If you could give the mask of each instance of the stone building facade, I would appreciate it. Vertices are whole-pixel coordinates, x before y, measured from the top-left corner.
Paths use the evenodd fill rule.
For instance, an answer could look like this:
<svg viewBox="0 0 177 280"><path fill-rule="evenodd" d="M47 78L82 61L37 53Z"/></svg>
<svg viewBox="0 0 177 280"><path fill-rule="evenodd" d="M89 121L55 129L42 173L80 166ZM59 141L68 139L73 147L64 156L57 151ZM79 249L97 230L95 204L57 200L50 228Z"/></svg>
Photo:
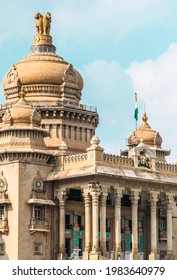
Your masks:
<svg viewBox="0 0 177 280"><path fill-rule="evenodd" d="M5 75L3 81L3 88L6 99L0 110L0 260L5 260L83 259L89 260L112 259L177 259L177 164L167 164L166 158L171 152L162 148L162 139L158 132L152 129L147 122L147 114L143 115L141 126L128 139L128 148L119 155L106 154L100 144L99 138L95 136L95 130L99 121L97 108L80 104L83 85L83 80L80 74L72 65L56 54L56 49L52 42L50 31L51 14L42 15L38 12L35 16L36 22L36 34L30 54L21 61L11 66L10 70Z"/></svg>

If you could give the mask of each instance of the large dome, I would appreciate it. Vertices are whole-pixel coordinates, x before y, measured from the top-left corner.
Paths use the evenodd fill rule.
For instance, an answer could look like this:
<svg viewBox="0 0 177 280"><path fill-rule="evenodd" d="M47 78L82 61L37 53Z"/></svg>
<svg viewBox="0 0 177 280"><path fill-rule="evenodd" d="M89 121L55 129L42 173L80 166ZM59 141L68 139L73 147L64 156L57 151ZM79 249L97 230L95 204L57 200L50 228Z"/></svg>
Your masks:
<svg viewBox="0 0 177 280"><path fill-rule="evenodd" d="M82 88L83 88L83 80L80 74L72 65L67 62L61 57L54 53L56 49L52 44L52 38L49 34L44 35L38 34L35 37L35 42L31 49L31 54L27 56L21 61L11 66L11 67L4 77L2 82L7 102L17 101L18 97L19 87L22 87L25 92L25 97L27 101L67 101L77 103L80 101Z"/></svg>
<svg viewBox="0 0 177 280"><path fill-rule="evenodd" d="M162 139L158 132L152 129L148 123L147 122L148 119L146 113L145 113L142 118L142 123L138 129L132 133L128 139L128 145L131 146L135 146L141 142L141 138L142 139L144 144L150 147L152 147L161 148L162 140Z"/></svg>

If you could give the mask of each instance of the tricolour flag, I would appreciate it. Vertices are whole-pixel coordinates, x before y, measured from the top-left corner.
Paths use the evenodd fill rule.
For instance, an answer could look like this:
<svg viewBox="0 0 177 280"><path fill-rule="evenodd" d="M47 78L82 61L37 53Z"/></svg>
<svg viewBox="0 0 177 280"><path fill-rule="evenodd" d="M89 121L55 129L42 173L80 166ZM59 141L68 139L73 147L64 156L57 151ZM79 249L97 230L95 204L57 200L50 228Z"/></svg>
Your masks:
<svg viewBox="0 0 177 280"><path fill-rule="evenodd" d="M134 117L137 122L138 119L138 104L137 93L135 93L135 108Z"/></svg>

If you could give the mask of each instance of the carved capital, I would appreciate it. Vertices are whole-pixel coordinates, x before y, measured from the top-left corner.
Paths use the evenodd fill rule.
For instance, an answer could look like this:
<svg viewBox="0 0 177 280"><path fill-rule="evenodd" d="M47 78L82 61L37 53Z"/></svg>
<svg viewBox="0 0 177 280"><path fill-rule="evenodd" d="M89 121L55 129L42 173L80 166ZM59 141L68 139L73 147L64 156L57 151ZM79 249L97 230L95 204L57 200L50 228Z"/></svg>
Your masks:
<svg viewBox="0 0 177 280"><path fill-rule="evenodd" d="M139 198L140 191L138 190L132 190L131 193L131 197L130 198L132 206L137 206Z"/></svg>
<svg viewBox="0 0 177 280"><path fill-rule="evenodd" d="M90 182L88 185L90 193L93 197L93 195L98 195L99 197L102 188L101 187L99 183L100 182Z"/></svg>
<svg viewBox="0 0 177 280"><path fill-rule="evenodd" d="M172 194L168 193L166 195L166 203L167 211L172 211L172 209L174 201L174 196Z"/></svg>
<svg viewBox="0 0 177 280"><path fill-rule="evenodd" d="M153 210L155 210L157 206L157 204L159 192L158 192L153 191L149 193L150 199L149 199L151 210L155 209Z"/></svg>
<svg viewBox="0 0 177 280"><path fill-rule="evenodd" d="M59 200L59 206L61 207L65 205L65 201L67 197L67 189L59 189L61 190L57 190L57 197Z"/></svg>
<svg viewBox="0 0 177 280"><path fill-rule="evenodd" d="M89 189L84 189L83 192L84 202L86 207L89 207L91 203L91 199L90 194L88 190Z"/></svg>

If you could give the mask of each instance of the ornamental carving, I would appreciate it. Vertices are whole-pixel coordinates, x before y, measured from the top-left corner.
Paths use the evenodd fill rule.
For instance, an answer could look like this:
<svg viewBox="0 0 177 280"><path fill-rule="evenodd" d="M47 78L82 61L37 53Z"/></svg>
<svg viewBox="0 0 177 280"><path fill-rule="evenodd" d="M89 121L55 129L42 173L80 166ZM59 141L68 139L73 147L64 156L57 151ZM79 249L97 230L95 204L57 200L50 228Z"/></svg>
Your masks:
<svg viewBox="0 0 177 280"><path fill-rule="evenodd" d="M100 142L99 136L98 138L95 134L91 139L90 144L91 142L91 145L95 146L99 146Z"/></svg>
<svg viewBox="0 0 177 280"><path fill-rule="evenodd" d="M47 12L44 16L42 15L38 12L35 14L36 30L37 35L49 35L50 33L50 29L51 17L51 13Z"/></svg>
<svg viewBox="0 0 177 280"><path fill-rule="evenodd" d="M5 179L4 175L2 170L0 173L0 194L6 193L7 191L8 186L6 178Z"/></svg>
<svg viewBox="0 0 177 280"><path fill-rule="evenodd" d="M144 155L144 153L141 153L139 157L138 155L138 166L141 167L145 167L150 169L151 163L149 158Z"/></svg>
<svg viewBox="0 0 177 280"><path fill-rule="evenodd" d="M7 74L7 80L8 84L12 83L17 82L19 81L17 69L16 69L15 65L12 65L10 69Z"/></svg>
<svg viewBox="0 0 177 280"><path fill-rule="evenodd" d="M152 167L152 161L156 156L156 155L155 151L150 149L149 147L144 144L142 138L141 141L139 145L137 147L133 148L130 154L130 157L135 157L136 160L137 157L137 161L135 160L135 164L136 166L151 169Z"/></svg>
<svg viewBox="0 0 177 280"><path fill-rule="evenodd" d="M33 186L32 190L37 193L45 193L45 189L43 180L39 171L37 171L37 177L34 178L33 182Z"/></svg>
<svg viewBox="0 0 177 280"><path fill-rule="evenodd" d="M101 186L100 186L99 182L90 182L88 185L89 189L91 193L95 193L100 194L101 190Z"/></svg>
<svg viewBox="0 0 177 280"><path fill-rule="evenodd" d="M41 121L41 115L36 111L38 110L34 109L31 116L30 117L30 121L32 125L34 122L37 122L39 126Z"/></svg>
<svg viewBox="0 0 177 280"><path fill-rule="evenodd" d="M67 68L64 73L63 81L68 83L77 84L78 84L78 83L77 79L76 74L73 69L73 67L70 63L67 67Z"/></svg>
<svg viewBox="0 0 177 280"><path fill-rule="evenodd" d="M65 200L67 197L68 193L68 189L67 189L61 188L63 189L56 190L56 194L58 199L59 199L59 201L60 207L62 204L60 203L65 202Z"/></svg>
<svg viewBox="0 0 177 280"><path fill-rule="evenodd" d="M65 62L64 59L56 54L52 53L47 53L41 52L39 55L35 53L36 54L31 54L25 57L22 61L40 61L45 60L49 61L50 59L50 61Z"/></svg>
<svg viewBox="0 0 177 280"><path fill-rule="evenodd" d="M4 114L2 119L4 124L9 124L11 127L12 123L12 119L11 114L9 109L7 109L5 113L6 114Z"/></svg>

